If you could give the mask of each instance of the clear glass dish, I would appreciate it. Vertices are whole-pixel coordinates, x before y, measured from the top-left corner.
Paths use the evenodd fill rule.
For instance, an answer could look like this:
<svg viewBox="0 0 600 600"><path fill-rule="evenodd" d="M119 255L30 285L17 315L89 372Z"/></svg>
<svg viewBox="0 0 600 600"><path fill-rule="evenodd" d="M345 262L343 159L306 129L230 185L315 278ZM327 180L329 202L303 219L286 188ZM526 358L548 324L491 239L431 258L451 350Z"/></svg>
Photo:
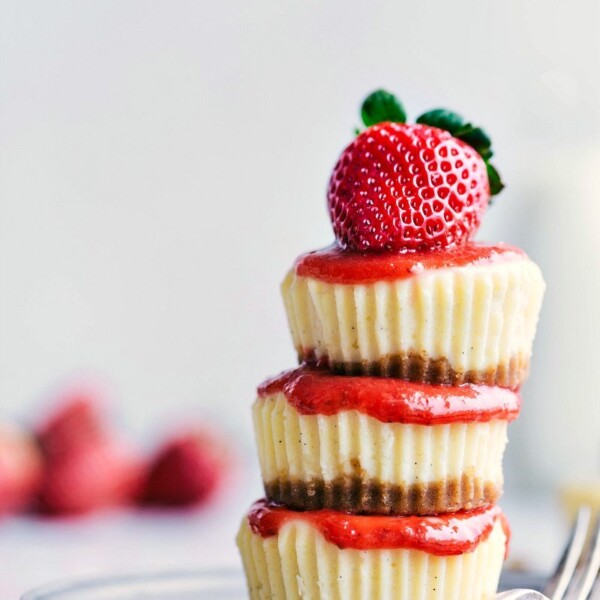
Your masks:
<svg viewBox="0 0 600 600"><path fill-rule="evenodd" d="M171 572L114 576L110 577L75 581L42 587L25 594L21 600L248 600L245 583L242 571L233 569L223 570Z"/></svg>
<svg viewBox="0 0 600 600"><path fill-rule="evenodd" d="M115 576L46 586L37 589L23 596L21 600L248 600L243 572L236 569L224 569L207 571L187 571ZM540 588L543 578L539 576L521 572L505 571L501 581L500 589L509 589L515 587Z"/></svg>

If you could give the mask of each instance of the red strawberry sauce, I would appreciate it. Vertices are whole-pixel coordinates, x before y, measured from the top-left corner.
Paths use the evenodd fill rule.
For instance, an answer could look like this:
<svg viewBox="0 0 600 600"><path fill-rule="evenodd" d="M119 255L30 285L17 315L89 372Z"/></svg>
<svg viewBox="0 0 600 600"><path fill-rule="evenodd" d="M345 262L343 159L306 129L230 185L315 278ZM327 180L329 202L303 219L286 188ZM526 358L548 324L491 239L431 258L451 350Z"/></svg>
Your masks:
<svg viewBox="0 0 600 600"><path fill-rule="evenodd" d="M497 419L512 421L518 416L521 402L519 393L504 388L465 384L460 386L427 385L393 378L341 376L332 375L326 371L307 367L301 368L284 373L263 383L258 389L259 396L273 395L280 392L284 393L289 403L304 415L333 415L345 410L357 410L383 422L434 425L461 422L485 422Z"/></svg>
<svg viewBox="0 0 600 600"><path fill-rule="evenodd" d="M424 251L387 252L377 253L348 250L335 245L300 256L295 265L296 274L303 277L308 277L335 284L364 284L408 278L430 270L491 263L503 260L512 260L525 257L524 252L517 248L502 244L491 245L475 243L470 243L453 248Z"/></svg>
<svg viewBox="0 0 600 600"><path fill-rule="evenodd" d="M260 500L252 506L248 516L250 527L254 533L265 538L277 535L281 527L291 520L303 520L319 531L326 540L342 549L370 550L375 549L411 549L424 551L430 554L441 556L457 555L473 551L483 541L487 539L497 519L500 519L508 542L510 535L510 528L500 508L495 505L472 510L426 517L412 516L374 516L352 515L327 509L303 512L293 511L265 500Z"/></svg>

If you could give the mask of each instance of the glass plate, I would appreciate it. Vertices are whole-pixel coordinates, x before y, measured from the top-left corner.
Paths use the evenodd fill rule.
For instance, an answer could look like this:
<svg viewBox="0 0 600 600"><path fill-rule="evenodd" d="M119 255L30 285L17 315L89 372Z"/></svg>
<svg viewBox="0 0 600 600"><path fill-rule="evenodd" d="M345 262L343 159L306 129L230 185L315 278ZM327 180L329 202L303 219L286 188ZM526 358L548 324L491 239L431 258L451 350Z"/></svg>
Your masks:
<svg viewBox="0 0 600 600"><path fill-rule="evenodd" d="M173 572L117 576L46 586L23 595L22 600L248 600L243 572L236 569L223 570ZM539 588L543 580L540 576L521 572L505 571L502 578L500 589L521 588Z"/></svg>
<svg viewBox="0 0 600 600"><path fill-rule="evenodd" d="M42 587L25 594L21 600L247 600L245 581L241 570L226 570L194 571L135 574L76 581Z"/></svg>

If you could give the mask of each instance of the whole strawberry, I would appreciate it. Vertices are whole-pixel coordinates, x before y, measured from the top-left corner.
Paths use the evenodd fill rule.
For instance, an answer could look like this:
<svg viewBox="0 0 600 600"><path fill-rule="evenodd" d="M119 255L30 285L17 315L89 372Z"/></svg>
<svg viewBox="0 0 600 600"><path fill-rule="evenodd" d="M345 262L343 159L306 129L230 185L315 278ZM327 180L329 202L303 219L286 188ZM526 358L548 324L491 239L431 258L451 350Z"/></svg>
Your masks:
<svg viewBox="0 0 600 600"><path fill-rule="evenodd" d="M111 441L99 439L85 444L65 448L64 452L47 460L44 479L39 498L39 510L44 513L53 515L82 514L108 507L131 503L137 495L142 474L142 464L133 454L128 446Z"/></svg>
<svg viewBox="0 0 600 600"><path fill-rule="evenodd" d="M381 90L370 95L363 105L362 116L367 128L343 151L333 171L328 188L328 204L336 238L343 247L363 251L394 251L445 248L459 245L470 239L477 229L492 194L500 191L503 186L496 171L488 162L492 155L490 140L481 129L473 126L454 113L440 109L425 113L412 125L405 124L406 117L403 107L391 94Z"/></svg>
<svg viewBox="0 0 600 600"><path fill-rule="evenodd" d="M104 419L97 392L89 390L84 392L78 391L65 396L57 410L37 430L38 441L44 457L44 473L38 499L38 507L41 512L58 515L83 513L131 502L137 494L142 473L142 463L129 445L120 439Z"/></svg>
<svg viewBox="0 0 600 600"><path fill-rule="evenodd" d="M227 454L222 443L199 426L178 435L166 443L151 462L142 494L141 502L146 504L179 507L189 506L201 504L211 496L221 482L228 463Z"/></svg>

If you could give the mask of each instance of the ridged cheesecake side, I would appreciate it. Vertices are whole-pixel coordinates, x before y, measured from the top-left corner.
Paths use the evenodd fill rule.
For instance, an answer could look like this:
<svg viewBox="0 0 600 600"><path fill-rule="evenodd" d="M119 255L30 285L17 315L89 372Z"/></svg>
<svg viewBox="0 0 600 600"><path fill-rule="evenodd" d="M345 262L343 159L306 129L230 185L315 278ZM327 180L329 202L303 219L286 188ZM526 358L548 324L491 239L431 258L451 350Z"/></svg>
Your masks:
<svg viewBox="0 0 600 600"><path fill-rule="evenodd" d="M331 415L301 415L287 400L283 392L271 396L259 397L253 406L253 413L259 459L267 497L299 510L327 508L359 513L404 514L434 514L472 508L492 503L500 496L502 489L502 458L506 443L507 420L493 420L489 422L455 423L430 426L398 423L385 423L354 410Z"/></svg>
<svg viewBox="0 0 600 600"><path fill-rule="evenodd" d="M366 551L351 549L341 549L329 542L312 526L299 520L289 522L274 536L264 537L252 531L247 519L243 520L237 539L248 581L248 587L251 600L462 600L487 600L493 598L505 554L507 539L501 524L497 521L488 537L478 545L474 551L452 556L437 556L413 549L374 549Z"/></svg>
<svg viewBox="0 0 600 600"><path fill-rule="evenodd" d="M516 388L526 379L539 310L545 286L539 267L525 256L515 256L510 259L486 264L475 264L423 271L398 280L385 280L372 283L336 283L300 275L294 267L283 281L282 290L293 341L300 360L319 363L339 373L390 376L425 382L457 385L465 382Z"/></svg>

